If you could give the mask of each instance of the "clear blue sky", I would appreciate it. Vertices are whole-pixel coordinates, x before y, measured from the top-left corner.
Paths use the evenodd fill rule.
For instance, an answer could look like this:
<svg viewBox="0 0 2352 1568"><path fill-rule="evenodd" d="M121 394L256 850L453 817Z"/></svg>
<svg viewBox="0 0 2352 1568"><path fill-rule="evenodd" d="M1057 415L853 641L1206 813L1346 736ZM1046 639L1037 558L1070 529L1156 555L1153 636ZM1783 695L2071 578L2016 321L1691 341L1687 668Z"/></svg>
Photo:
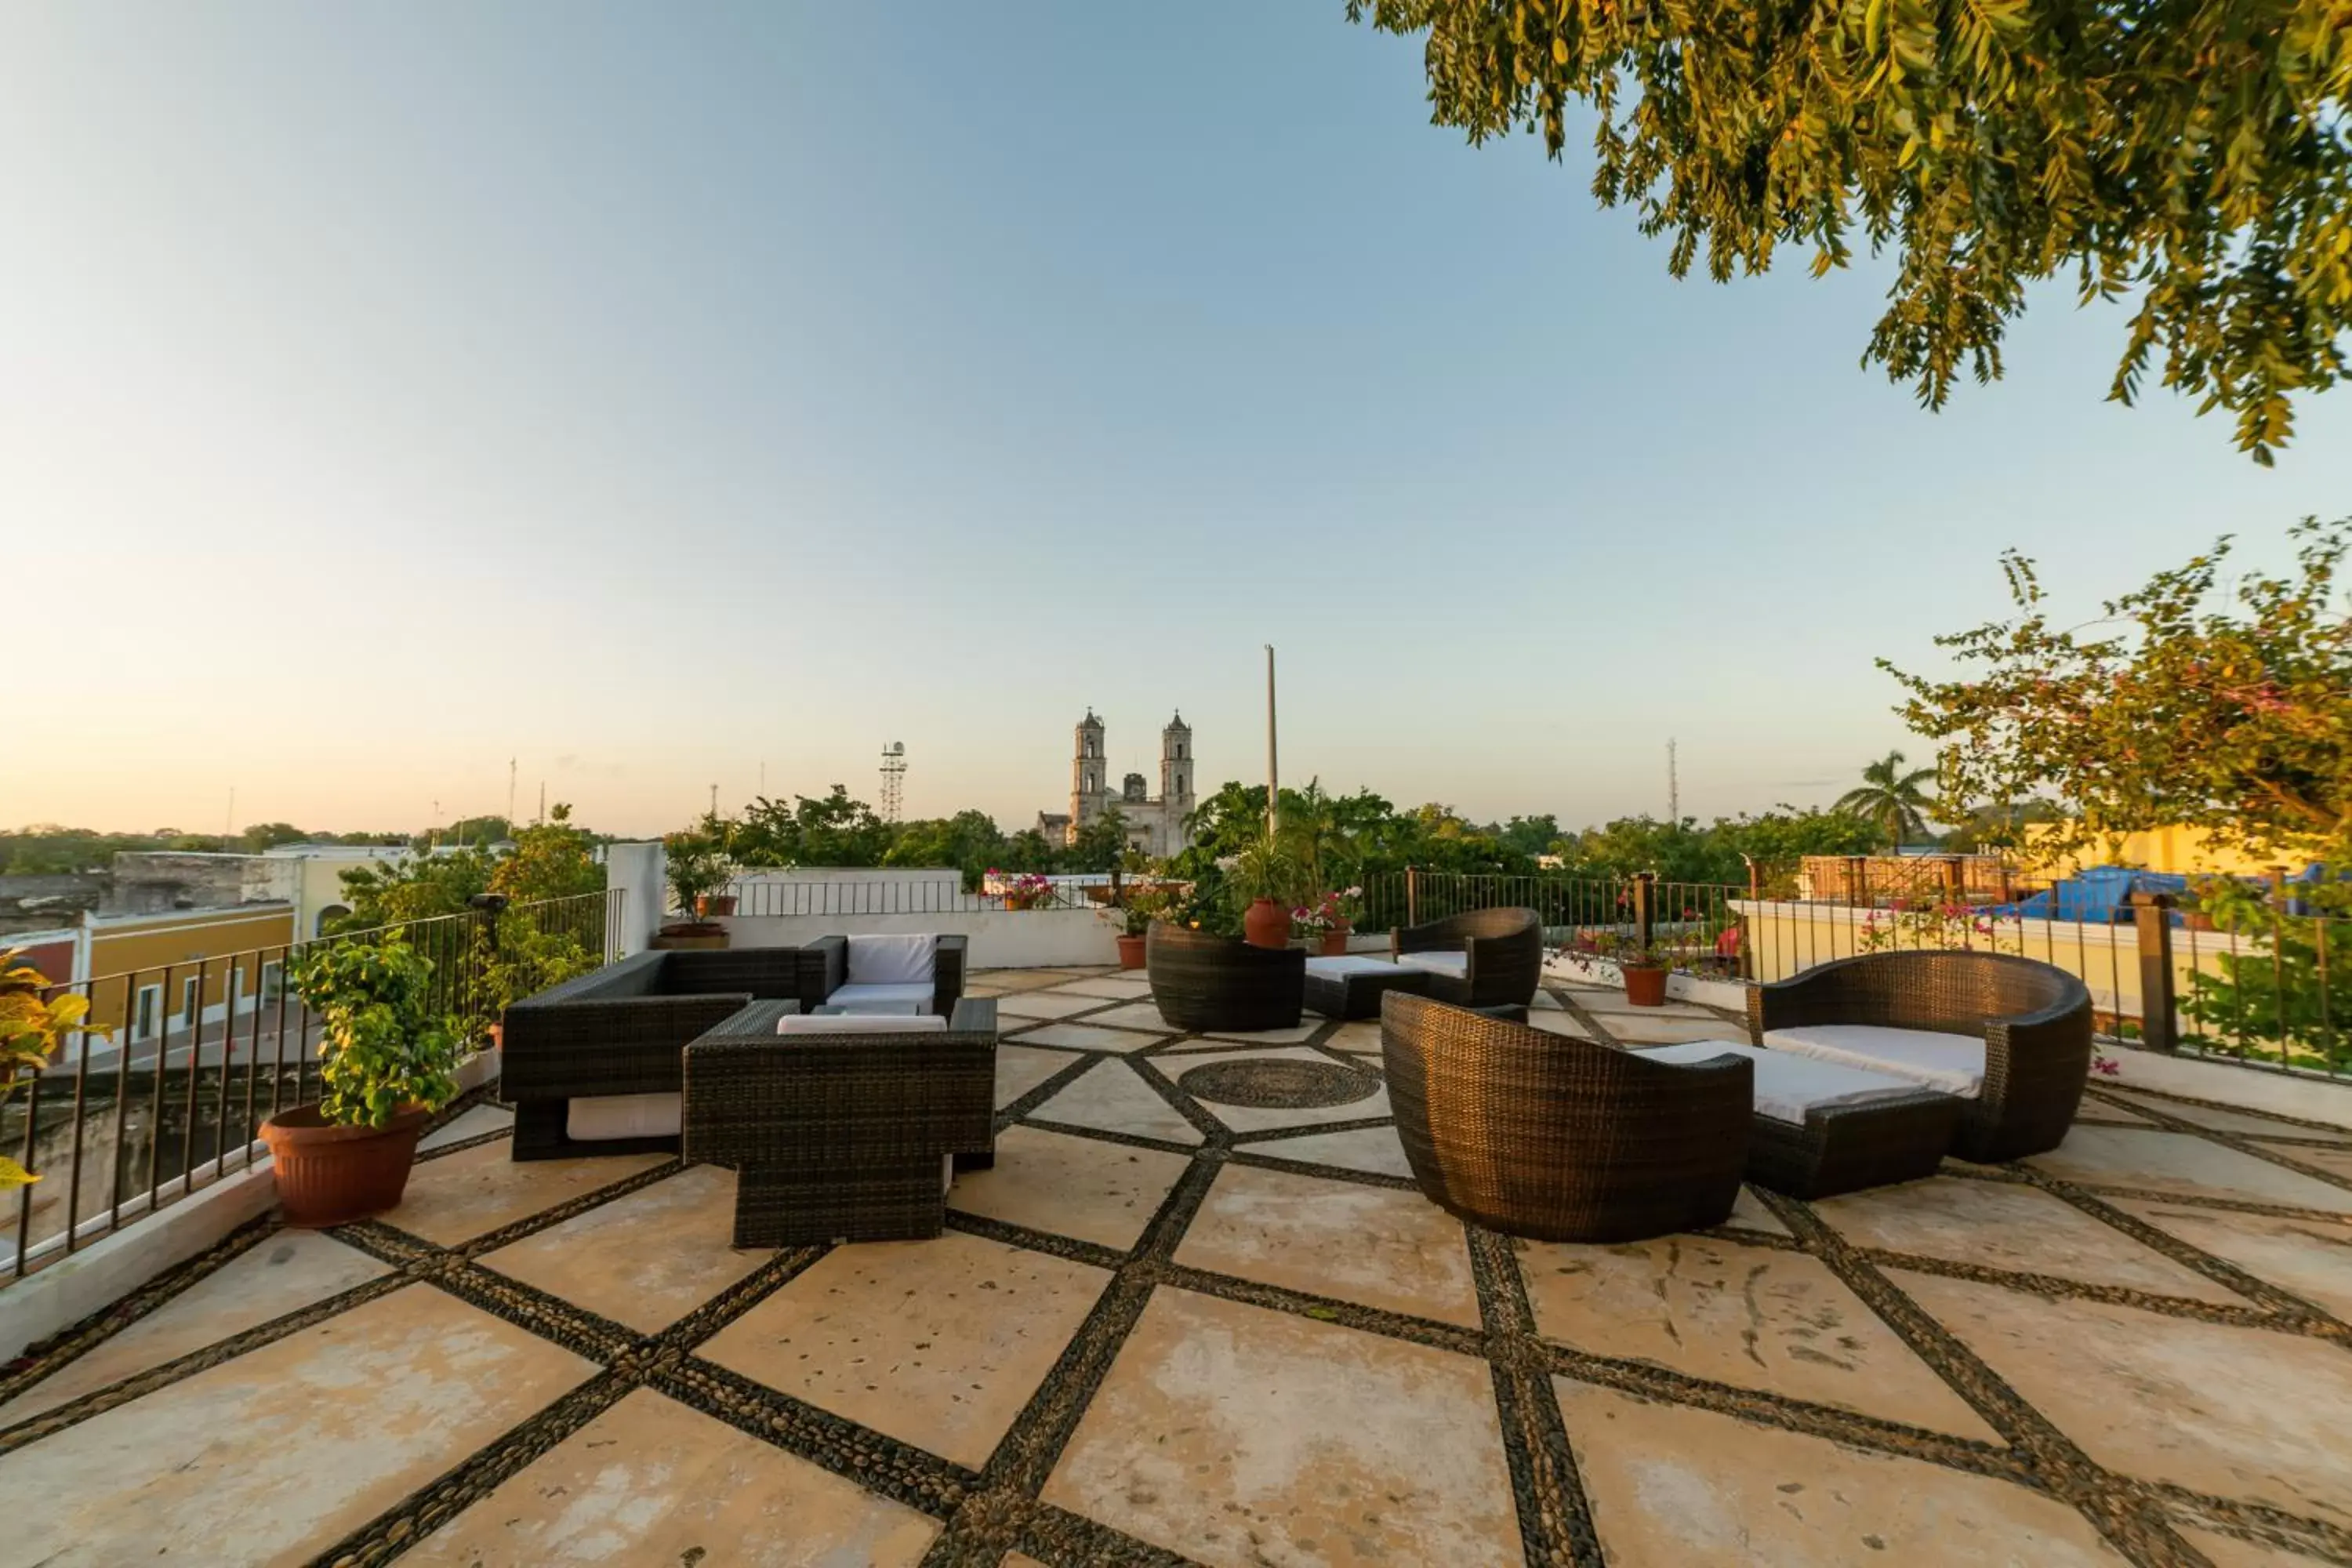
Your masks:
<svg viewBox="0 0 2352 1568"><path fill-rule="evenodd" d="M1571 823L1664 806L1664 742L1680 737L1685 809L1704 816L1830 797L1902 734L1874 655L1924 661L1930 636L2000 611L1999 550L2021 544L2083 605L2234 529L2272 554L2295 516L2352 510L2352 392L2306 405L2297 442L2268 473L2160 390L2136 412L2101 402L2125 323L2052 289L2010 342L2008 379L1934 416L1859 360L1885 274L1675 284L1628 214L1597 209L1581 149L1555 167L1527 137L1478 151L1427 121L1417 45L1347 26L1339 0L941 6L80 1L0 13L0 186L10 194L0 320L0 516L12 556L8 660L40 739L0 765L0 821L212 828L225 815L358 828L504 807L509 759L599 827L653 832L755 790L873 789L875 752L905 741L910 812L982 805L1013 826L1066 796L1070 726L1090 702L1108 723L1113 766L1156 773L1157 728L1178 705L1195 727L1202 782L1262 774L1259 645L1283 650L1285 774L1493 816L1551 809Z"/></svg>

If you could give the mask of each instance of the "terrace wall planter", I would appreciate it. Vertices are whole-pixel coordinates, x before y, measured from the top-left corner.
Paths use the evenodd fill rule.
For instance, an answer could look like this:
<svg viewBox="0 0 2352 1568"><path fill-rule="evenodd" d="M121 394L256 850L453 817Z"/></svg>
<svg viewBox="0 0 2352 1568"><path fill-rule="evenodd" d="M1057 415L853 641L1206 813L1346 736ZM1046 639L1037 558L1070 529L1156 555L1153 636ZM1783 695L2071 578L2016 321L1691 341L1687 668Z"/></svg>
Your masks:
<svg viewBox="0 0 2352 1568"><path fill-rule="evenodd" d="M1630 1004L1642 1006L1663 1006L1666 999L1667 969L1661 966L1626 966L1621 967L1626 998Z"/></svg>
<svg viewBox="0 0 2352 1568"><path fill-rule="evenodd" d="M1291 939L1292 917L1280 902L1270 898L1259 898L1252 902L1244 915L1244 933L1246 943L1262 948L1277 949L1289 947Z"/></svg>
<svg viewBox="0 0 2352 1568"><path fill-rule="evenodd" d="M316 1102L285 1110L264 1122L260 1132L271 1153L279 1201L289 1225L320 1229L390 1211L400 1204L421 1134L432 1113L420 1105L404 1109L384 1128L346 1126L326 1122Z"/></svg>
<svg viewBox="0 0 2352 1568"><path fill-rule="evenodd" d="M1139 970L1145 967L1147 937L1140 935L1122 935L1116 938L1119 966L1123 970Z"/></svg>
<svg viewBox="0 0 2352 1568"><path fill-rule="evenodd" d="M683 921L663 926L648 943L650 950L667 951L724 950L730 945L727 929L709 921Z"/></svg>

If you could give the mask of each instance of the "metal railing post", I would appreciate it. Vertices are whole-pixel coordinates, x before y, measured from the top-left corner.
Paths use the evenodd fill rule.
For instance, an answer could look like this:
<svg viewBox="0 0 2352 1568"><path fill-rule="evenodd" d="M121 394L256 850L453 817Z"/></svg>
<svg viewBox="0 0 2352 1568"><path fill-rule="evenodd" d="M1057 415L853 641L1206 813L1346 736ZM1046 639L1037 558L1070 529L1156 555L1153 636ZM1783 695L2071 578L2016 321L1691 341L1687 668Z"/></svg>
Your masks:
<svg viewBox="0 0 2352 1568"><path fill-rule="evenodd" d="M2142 1042L2147 1048L2168 1052L2178 1051L2179 1040L2176 1022L2170 913L2174 900L2167 893L2135 892L2131 897L2137 942L2142 1016ZM2120 1000L2118 996L2116 1026L2120 1036Z"/></svg>
<svg viewBox="0 0 2352 1568"><path fill-rule="evenodd" d="M1633 890L1636 948L1646 950L1652 945L1655 922L1656 902L1655 895L1656 879L1654 872L1644 871L1637 874L1633 881Z"/></svg>

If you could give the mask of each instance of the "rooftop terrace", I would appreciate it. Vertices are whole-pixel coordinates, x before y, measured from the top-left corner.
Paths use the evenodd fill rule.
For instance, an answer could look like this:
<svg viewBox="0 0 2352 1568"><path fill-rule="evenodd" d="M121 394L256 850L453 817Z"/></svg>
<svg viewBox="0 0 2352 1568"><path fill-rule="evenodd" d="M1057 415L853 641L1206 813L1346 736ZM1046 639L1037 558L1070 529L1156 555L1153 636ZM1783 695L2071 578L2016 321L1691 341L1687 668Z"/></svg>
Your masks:
<svg viewBox="0 0 2352 1568"><path fill-rule="evenodd" d="M2073 1136L2054 1153L1809 1205L1751 1189L1723 1229L1612 1247L1529 1243L1464 1228L1413 1189L1386 1110L1377 1024L1313 1024L1267 1036L1202 1038L1167 1028L1139 975L1066 970L982 973L972 992L1002 996L997 1167L956 1178L948 1233L933 1241L750 1253L729 1247L733 1175L655 1155L513 1164L495 1104L466 1106L435 1135L398 1211L331 1234L253 1226L0 1378L0 1563L259 1563L1092 1564L1902 1563L2289 1564L2352 1555L2352 1132L2095 1084ZM1616 994L1559 985L1538 998L1542 1026L1623 1042L1739 1037L1736 1021L1689 1003L1633 1014ZM1241 1071L1179 1086L1192 1066L1305 1060L1344 1066L1344 1077Z"/></svg>

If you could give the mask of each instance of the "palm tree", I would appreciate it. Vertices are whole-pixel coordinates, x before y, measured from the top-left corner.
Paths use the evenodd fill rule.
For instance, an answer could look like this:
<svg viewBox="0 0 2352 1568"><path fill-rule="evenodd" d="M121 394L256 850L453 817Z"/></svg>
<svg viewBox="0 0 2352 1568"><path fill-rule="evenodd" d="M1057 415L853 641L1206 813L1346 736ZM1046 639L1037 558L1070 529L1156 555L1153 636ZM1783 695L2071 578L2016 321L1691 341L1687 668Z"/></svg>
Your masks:
<svg viewBox="0 0 2352 1568"><path fill-rule="evenodd" d="M1926 811L1936 804L1921 788L1936 775L1934 767L1922 767L1905 771L1905 754L1892 750L1884 759L1867 764L1863 771L1864 784L1841 796L1832 809L1864 818L1887 834L1891 849L1898 850L1907 839L1927 835Z"/></svg>

